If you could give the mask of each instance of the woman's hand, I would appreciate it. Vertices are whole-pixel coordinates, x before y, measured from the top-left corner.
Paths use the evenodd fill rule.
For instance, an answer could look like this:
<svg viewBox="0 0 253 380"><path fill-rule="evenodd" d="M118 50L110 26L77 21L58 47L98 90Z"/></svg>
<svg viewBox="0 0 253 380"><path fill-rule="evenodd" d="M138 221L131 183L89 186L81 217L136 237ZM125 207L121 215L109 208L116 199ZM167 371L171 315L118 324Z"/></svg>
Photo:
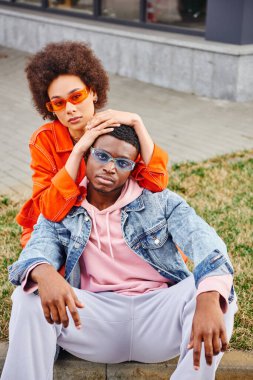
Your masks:
<svg viewBox="0 0 253 380"><path fill-rule="evenodd" d="M107 133L113 131L114 127L120 125L117 123L113 123L115 124L110 124L110 129L107 125L101 124L97 125L92 128L87 128L87 126L84 134L80 139L75 145L73 149L73 152L78 155L84 156L97 138L102 135Z"/></svg>
<svg viewBox="0 0 253 380"><path fill-rule="evenodd" d="M106 127L102 125L98 125L91 129L86 129L86 131L79 141L77 142L72 151L65 165L65 168L68 173L74 181L76 180L79 169L80 164L83 157L87 152L94 142L98 137L109 132L113 131L114 128L106 128Z"/></svg>
<svg viewBox="0 0 253 380"><path fill-rule="evenodd" d="M87 124L86 129L88 131L98 127L99 126L102 128L106 128L110 126L114 126L116 127L123 124L133 127L139 139L141 148L141 154L143 161L147 166L150 161L154 148L154 144L141 118L138 114L134 113L127 112L108 109L108 110L96 113L92 118Z"/></svg>
<svg viewBox="0 0 253 380"><path fill-rule="evenodd" d="M145 128L139 115L133 113L109 109L104 111L96 113L89 121L86 126L86 130L90 130L98 126L105 128L109 126L117 124L117 125L124 124L138 129L138 125L140 128L142 123L143 127L144 128Z"/></svg>
<svg viewBox="0 0 253 380"><path fill-rule="evenodd" d="M81 322L77 308L83 308L84 306L78 298L72 288L64 278L49 264L40 264L33 269L30 274L31 279L38 284L38 288L44 314L45 317L48 323L53 324L53 323L60 324L62 323L65 328L69 326L69 320L66 308L67 306L69 310L76 327L79 329L81 328Z"/></svg>

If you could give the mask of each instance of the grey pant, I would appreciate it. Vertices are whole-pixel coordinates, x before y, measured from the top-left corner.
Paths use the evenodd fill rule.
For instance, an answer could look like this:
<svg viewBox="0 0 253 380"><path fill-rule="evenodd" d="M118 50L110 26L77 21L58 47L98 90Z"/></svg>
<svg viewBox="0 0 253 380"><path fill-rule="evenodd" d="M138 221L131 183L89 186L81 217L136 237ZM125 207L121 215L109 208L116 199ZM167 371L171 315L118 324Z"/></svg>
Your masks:
<svg viewBox="0 0 253 380"><path fill-rule="evenodd" d="M79 299L85 304L85 308L79 310L83 328L79 330L76 329L71 318L69 328L64 328L60 325L50 325L44 317L39 296L31 294L26 294L19 286L12 295L13 305L10 323L10 342L7 356L1 379L6 380L47 380L53 378L53 368L56 343L75 356L94 362L107 363L117 363L132 360L147 363L153 363L167 360L181 354L177 368L170 380L198 380L202 379L211 380L215 378L215 371L223 354L214 357L212 367L205 364L204 349L202 349L201 363L199 372L193 369L193 351L187 350L195 307L196 292L192 276L172 287L151 292L143 295L133 296L125 296L113 292L93 293L78 289L74 289ZM234 315L237 309L235 301L230 304L227 312L224 316L228 337L232 334Z"/></svg>

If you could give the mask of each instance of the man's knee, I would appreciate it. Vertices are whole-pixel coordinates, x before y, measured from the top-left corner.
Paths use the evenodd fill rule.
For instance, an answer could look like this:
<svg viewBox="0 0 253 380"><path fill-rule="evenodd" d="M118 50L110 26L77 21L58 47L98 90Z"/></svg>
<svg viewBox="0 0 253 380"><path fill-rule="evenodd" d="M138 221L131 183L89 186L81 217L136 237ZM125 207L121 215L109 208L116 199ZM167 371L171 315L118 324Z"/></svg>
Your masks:
<svg viewBox="0 0 253 380"><path fill-rule="evenodd" d="M29 316L32 315L34 319L35 314L39 315L43 312L39 296L36 295L32 293L30 294L24 292L21 286L18 286L14 291L11 297L13 305L12 308L13 312L17 313L20 310L22 316L27 315L25 316Z"/></svg>

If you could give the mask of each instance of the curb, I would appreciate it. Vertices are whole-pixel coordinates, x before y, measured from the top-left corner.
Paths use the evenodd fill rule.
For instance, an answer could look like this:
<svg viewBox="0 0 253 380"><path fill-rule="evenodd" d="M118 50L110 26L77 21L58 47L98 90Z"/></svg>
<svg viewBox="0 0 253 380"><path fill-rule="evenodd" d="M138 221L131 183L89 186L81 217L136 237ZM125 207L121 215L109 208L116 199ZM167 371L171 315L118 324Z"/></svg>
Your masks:
<svg viewBox="0 0 253 380"><path fill-rule="evenodd" d="M146 364L134 362L129 362L117 364L104 364L88 362L77 358L65 352L62 352L54 367L54 380L168 380L168 376L172 374L176 366L177 359L170 360L162 363L152 364ZM216 376L216 380L253 380L253 352L232 351L225 354L217 371ZM0 372L1 374L8 346L8 342L0 342Z"/></svg>

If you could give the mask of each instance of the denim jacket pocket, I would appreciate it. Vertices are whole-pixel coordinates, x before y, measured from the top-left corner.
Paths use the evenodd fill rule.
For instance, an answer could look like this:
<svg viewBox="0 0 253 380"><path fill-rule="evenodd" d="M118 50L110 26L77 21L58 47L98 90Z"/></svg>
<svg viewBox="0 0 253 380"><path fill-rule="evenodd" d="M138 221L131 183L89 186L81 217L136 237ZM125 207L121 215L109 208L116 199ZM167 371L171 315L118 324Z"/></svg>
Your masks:
<svg viewBox="0 0 253 380"><path fill-rule="evenodd" d="M168 231L167 224L163 222L163 223L158 225L154 227L150 230L146 231L145 234L140 241L141 244L144 249L157 249L163 246L168 239Z"/></svg>

